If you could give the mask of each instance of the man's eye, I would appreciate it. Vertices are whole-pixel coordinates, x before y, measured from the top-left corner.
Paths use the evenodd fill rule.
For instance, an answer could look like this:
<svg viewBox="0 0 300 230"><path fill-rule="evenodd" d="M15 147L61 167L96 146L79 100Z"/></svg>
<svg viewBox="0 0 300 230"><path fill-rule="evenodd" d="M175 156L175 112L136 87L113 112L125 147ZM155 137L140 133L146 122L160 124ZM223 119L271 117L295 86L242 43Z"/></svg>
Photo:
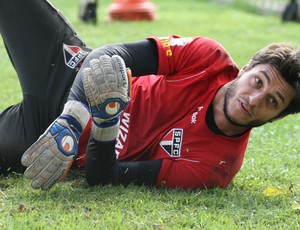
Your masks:
<svg viewBox="0 0 300 230"><path fill-rule="evenodd" d="M270 100L270 104L274 107L276 107L278 104L275 98L271 97L270 96L269 102Z"/></svg>
<svg viewBox="0 0 300 230"><path fill-rule="evenodd" d="M255 80L256 85L258 86L262 86L263 84L263 83L261 79L256 77Z"/></svg>

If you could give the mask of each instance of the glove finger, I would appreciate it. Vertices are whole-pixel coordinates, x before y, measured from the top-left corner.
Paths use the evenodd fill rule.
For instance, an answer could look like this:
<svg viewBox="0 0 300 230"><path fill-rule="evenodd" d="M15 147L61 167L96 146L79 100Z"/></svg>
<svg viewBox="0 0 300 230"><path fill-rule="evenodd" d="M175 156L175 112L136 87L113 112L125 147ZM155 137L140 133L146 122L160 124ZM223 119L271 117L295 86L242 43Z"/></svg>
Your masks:
<svg viewBox="0 0 300 230"><path fill-rule="evenodd" d="M24 177L28 179L32 179L36 177L37 175L41 173L41 172L48 164L48 162L50 162L54 159L55 155L54 156L53 151L56 151L51 148L53 148L57 149L57 147L55 143L53 141L52 145L43 152L30 164L24 173Z"/></svg>
<svg viewBox="0 0 300 230"><path fill-rule="evenodd" d="M104 101L101 96L103 94L109 90L110 88L110 86L106 79L106 74L104 70L105 69L103 66L107 65L106 61L107 63L106 57L101 63L100 59L93 59L90 61L91 75L88 80L88 85L89 83L90 87L94 89L93 94L95 98L98 102L103 103ZM110 57L106 55L108 59Z"/></svg>
<svg viewBox="0 0 300 230"><path fill-rule="evenodd" d="M129 84L126 66L124 61L120 56L116 55L115 55L113 56L112 57L112 61L113 67L115 71L117 79L117 86L121 93L124 95L128 96Z"/></svg>
<svg viewBox="0 0 300 230"><path fill-rule="evenodd" d="M116 89L117 81L117 79L115 75L115 69L113 69L112 59L110 56L106 55L103 55L99 57L100 63L100 67L104 77L105 78L101 77L104 79L106 86L106 91L110 91ZM95 67L97 67L96 65Z"/></svg>
<svg viewBox="0 0 300 230"><path fill-rule="evenodd" d="M61 165L62 163L54 159L48 162L48 163L40 172L34 179L33 177L31 184L32 188L37 189L41 188L41 187L49 181L53 176L53 174L55 175L58 169Z"/></svg>
<svg viewBox="0 0 300 230"><path fill-rule="evenodd" d="M73 160L69 161L71 162L65 162L58 167L55 174L45 183L41 186L42 191L43 190L47 190L51 188L58 182L64 179L64 178L67 174L73 162Z"/></svg>
<svg viewBox="0 0 300 230"><path fill-rule="evenodd" d="M48 130L43 134L42 134L38 140L28 148L22 156L21 161L22 164L27 167L32 164L39 155L43 153L46 149L50 147L50 143L51 143L54 137L48 132Z"/></svg>
<svg viewBox="0 0 300 230"><path fill-rule="evenodd" d="M91 76L92 76L91 68L87 67L83 69L82 70L82 77L83 79L87 79Z"/></svg>
<svg viewBox="0 0 300 230"><path fill-rule="evenodd" d="M99 59L93 59L90 61L91 75L92 75L91 80L98 85L101 85L105 83L105 79L102 77L104 74L102 68L101 69L101 63ZM104 63L102 64L103 66L104 64Z"/></svg>
<svg viewBox="0 0 300 230"><path fill-rule="evenodd" d="M87 99L92 106L96 105L97 98L95 96L99 94L95 93L98 91L97 88L96 84L93 83L92 74L92 69L90 68L84 68L82 72L83 84L85 92Z"/></svg>

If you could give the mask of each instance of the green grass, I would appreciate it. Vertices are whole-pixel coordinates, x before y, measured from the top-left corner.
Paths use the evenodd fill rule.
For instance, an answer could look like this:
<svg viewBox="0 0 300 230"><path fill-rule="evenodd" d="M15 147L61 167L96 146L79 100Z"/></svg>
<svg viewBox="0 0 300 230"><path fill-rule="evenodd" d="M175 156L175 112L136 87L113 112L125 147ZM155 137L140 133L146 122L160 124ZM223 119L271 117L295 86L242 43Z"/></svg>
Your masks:
<svg viewBox="0 0 300 230"><path fill-rule="evenodd" d="M299 154L300 124L300 116L291 116L283 120L253 130L242 169L228 188L224 190L219 189L192 191L153 189L132 186L102 187L88 187L81 172L72 172L65 181L47 192L31 190L29 181L24 179L22 175L14 174L8 177L0 176L0 229L227 229L300 229L300 223L300 158ZM99 22L97 26L82 23L77 19L78 1L66 0L53 0L52 3L59 8L74 26L79 34L91 48L109 43L135 41L152 35L163 36L174 34L183 36L202 35L211 37L221 42L240 66L244 65L258 49L272 42L279 41L288 41L300 47L300 36L299 24L292 23L282 24L279 17L273 15L263 16L247 10L247 6L225 5L210 1L198 0L152 0L159 8L156 22L107 22L107 7L112 1L100 0ZM1 95L0 108L4 108L21 100L21 91L16 76L5 53L4 44L0 43L1 60L0 65L0 89ZM275 188L275 194L263 192L269 188Z"/></svg>

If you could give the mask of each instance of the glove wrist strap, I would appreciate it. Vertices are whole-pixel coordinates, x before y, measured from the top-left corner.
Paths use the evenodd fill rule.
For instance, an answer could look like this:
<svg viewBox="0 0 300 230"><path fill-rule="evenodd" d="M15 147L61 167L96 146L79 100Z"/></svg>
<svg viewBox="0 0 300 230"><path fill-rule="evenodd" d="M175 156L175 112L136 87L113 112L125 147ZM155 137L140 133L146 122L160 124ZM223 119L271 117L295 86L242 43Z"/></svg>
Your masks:
<svg viewBox="0 0 300 230"><path fill-rule="evenodd" d="M103 126L102 124L99 126L94 122L93 121L91 134L93 138L97 141L102 142L106 142L115 140L117 136L119 129L119 119L117 119L116 122L113 123L109 126Z"/></svg>
<svg viewBox="0 0 300 230"><path fill-rule="evenodd" d="M61 115L61 118L64 118L66 115L67 121L68 119L67 117L71 116L80 124L81 128L81 132L85 129L87 125L90 118L90 114L88 108L82 103L78 101L72 100L70 101L68 101L65 105Z"/></svg>

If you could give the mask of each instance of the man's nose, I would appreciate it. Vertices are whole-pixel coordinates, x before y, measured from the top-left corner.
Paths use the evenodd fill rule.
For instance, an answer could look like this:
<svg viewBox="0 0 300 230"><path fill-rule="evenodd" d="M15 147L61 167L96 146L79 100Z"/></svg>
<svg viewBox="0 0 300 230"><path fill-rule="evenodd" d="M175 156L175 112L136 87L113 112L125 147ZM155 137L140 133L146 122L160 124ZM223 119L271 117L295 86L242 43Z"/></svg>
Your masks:
<svg viewBox="0 0 300 230"><path fill-rule="evenodd" d="M264 97L264 94L261 92L255 92L249 95L249 104L253 106L256 106L260 104Z"/></svg>

